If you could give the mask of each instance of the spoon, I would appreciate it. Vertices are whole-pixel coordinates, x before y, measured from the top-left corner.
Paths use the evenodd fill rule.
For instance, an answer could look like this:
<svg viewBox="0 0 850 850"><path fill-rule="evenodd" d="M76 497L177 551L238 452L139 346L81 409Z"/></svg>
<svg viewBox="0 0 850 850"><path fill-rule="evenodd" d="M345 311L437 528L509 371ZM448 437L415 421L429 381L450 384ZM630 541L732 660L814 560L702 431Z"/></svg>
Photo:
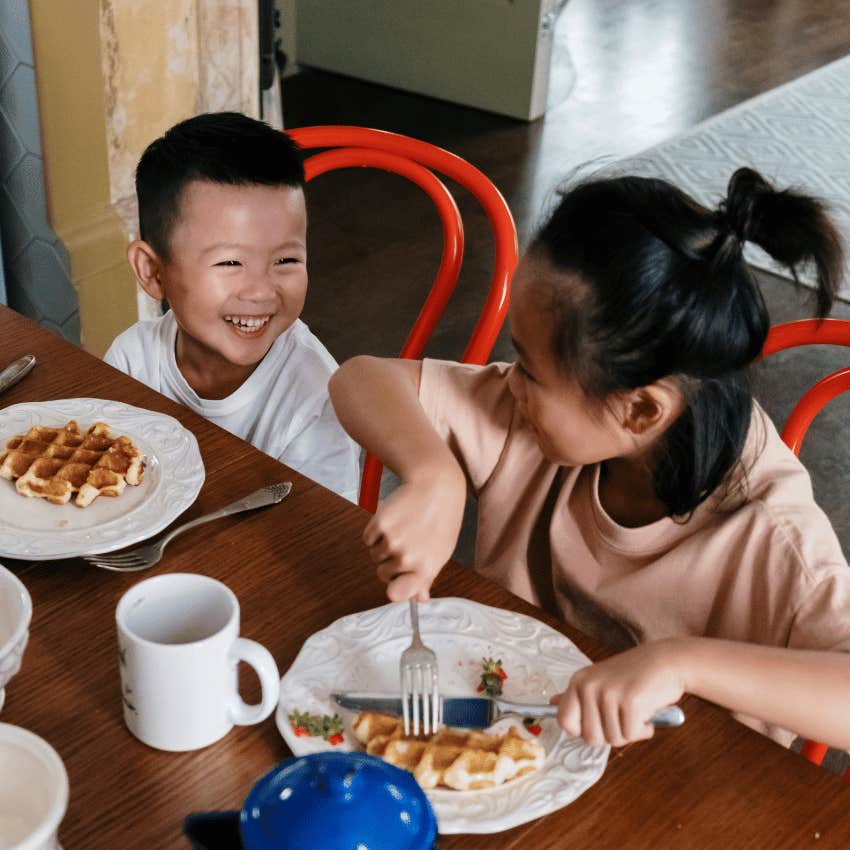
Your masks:
<svg viewBox="0 0 850 850"><path fill-rule="evenodd" d="M21 357L14 361L0 372L0 393L12 386L29 373L36 363L35 355L29 354Z"/></svg>

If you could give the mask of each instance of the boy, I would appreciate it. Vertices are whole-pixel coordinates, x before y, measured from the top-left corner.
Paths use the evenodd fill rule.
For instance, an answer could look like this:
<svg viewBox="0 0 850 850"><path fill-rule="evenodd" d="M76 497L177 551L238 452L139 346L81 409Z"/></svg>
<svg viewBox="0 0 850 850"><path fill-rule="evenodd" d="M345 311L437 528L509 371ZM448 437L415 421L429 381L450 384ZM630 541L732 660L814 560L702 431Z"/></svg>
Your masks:
<svg viewBox="0 0 850 850"><path fill-rule="evenodd" d="M171 309L159 320L138 322L115 339L104 360L350 500L357 501L359 449L340 427L327 396L326 383L338 364L300 319L307 288L306 219L303 166L297 147L286 135L236 112L199 115L176 125L146 148L135 171L141 237L128 246L128 258L140 286L154 299L166 299Z"/></svg>

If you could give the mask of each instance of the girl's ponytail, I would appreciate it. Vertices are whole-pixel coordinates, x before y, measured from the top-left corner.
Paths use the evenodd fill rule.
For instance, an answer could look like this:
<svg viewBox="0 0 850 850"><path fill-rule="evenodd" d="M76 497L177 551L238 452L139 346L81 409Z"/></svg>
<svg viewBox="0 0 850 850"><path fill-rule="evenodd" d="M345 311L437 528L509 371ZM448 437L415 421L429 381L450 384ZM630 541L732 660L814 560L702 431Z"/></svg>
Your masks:
<svg viewBox="0 0 850 850"><path fill-rule="evenodd" d="M843 268L843 250L841 237L826 212L824 203L816 199L791 190L777 191L757 172L749 168L740 168L732 176L728 184L727 197L718 210L719 227L733 234L741 242L750 241L760 246L777 261L788 267L795 281L799 283L797 271L800 264L813 264L816 273L817 291L817 315L822 318L829 313L837 293Z"/></svg>
<svg viewBox="0 0 850 850"><path fill-rule="evenodd" d="M665 434L654 481L656 494L674 515L687 515L720 484L740 458L750 424L752 405L747 368L761 353L771 323L757 279L743 257L743 243L752 241L789 268L795 280L801 264L812 264L817 280L817 315L825 316L834 302L843 266L842 241L820 201L793 191L777 191L753 169L741 168L732 175L725 201L712 211L664 180L626 176L589 180L562 192L560 202L534 241L558 275L549 278L553 291L553 350L562 367L575 377L588 396L602 401L614 392L647 386L669 375L681 383L687 408Z"/></svg>

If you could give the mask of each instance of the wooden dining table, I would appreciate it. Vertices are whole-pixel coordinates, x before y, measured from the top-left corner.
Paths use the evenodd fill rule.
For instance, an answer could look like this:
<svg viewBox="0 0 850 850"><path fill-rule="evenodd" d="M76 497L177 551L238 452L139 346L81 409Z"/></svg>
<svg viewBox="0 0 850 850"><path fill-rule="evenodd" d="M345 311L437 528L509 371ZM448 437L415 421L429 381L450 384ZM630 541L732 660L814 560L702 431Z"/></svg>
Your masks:
<svg viewBox="0 0 850 850"><path fill-rule="evenodd" d="M6 307L0 307L0 367L29 352L38 358L34 371L0 397L0 409L19 403L83 397L114 400L172 416L197 437L207 476L198 496L180 520L198 517L268 484L290 479L294 485L290 498L275 507L222 519L175 539L158 565L143 574L100 571L78 558L37 562L1 558L28 588L34 605L30 636L20 672L10 682L0 720L29 729L48 741L64 760L70 781L70 802L58 835L65 850L151 850L190 847L181 829L186 815L196 812L239 809L254 781L291 755L271 717L259 725L235 728L219 742L195 752L176 753L153 750L130 735L123 722L114 611L121 595L143 576L176 571L206 573L233 589L241 605L241 634L268 647L282 672L289 668L306 639L338 618L386 604L387 599L360 539L369 514L235 437ZM499 833L440 836L440 850L491 848L765 848L834 847L850 845L850 794L840 778L750 730L720 708L689 695L680 702L688 719L681 728L659 731L653 739L612 750L602 777L571 804L539 819ZM570 638L592 660L610 654L584 635L457 563L448 563L433 588L434 595L461 597L538 618ZM247 678L245 692L256 691L256 683Z"/></svg>

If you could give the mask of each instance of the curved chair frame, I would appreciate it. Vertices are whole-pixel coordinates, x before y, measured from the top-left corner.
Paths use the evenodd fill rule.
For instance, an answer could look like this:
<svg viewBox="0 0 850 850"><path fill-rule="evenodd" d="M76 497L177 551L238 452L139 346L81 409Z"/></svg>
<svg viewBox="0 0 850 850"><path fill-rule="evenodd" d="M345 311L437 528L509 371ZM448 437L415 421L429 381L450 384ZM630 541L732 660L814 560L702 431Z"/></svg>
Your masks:
<svg viewBox="0 0 850 850"><path fill-rule="evenodd" d="M515 223L505 200L486 175L461 158L432 144L398 134L361 127L332 125L297 128L286 132L302 149L333 148L306 159L304 178L308 181L329 171L352 167L374 167L406 177L427 193L437 208L443 231L443 252L436 278L399 356L415 360L421 355L456 285L462 261L464 242L462 221L453 196L433 171L439 172L463 186L479 201L492 225L495 238L495 260L488 296L460 362L483 364L490 353L507 314L510 281L519 259ZM762 351L762 357L793 347L816 344L832 344L850 347L850 321L831 319L808 319L778 325L771 328ZM834 372L819 381L797 402L781 433L782 438L797 456L810 424L827 403L850 388L850 366ZM377 509L382 467L373 456L367 455L361 484L360 505L373 512ZM829 747L816 741L805 741L801 753L809 760L820 766ZM850 767L844 777L850 780Z"/></svg>
<svg viewBox="0 0 850 850"><path fill-rule="evenodd" d="M762 351L762 357L793 347L817 344L829 344L850 347L850 321L834 319L808 319L781 324L771 328ZM781 433L782 438L795 454L799 455L803 440L812 421L827 403L843 392L850 390L850 367L845 367L834 372L819 381L801 397L789 416ZM803 745L801 752L807 759L820 766L829 746L815 741L807 740ZM850 767L844 777L850 782Z"/></svg>
<svg viewBox="0 0 850 850"><path fill-rule="evenodd" d="M495 243L495 261L488 292L481 314L460 360L466 363L482 364L486 362L507 315L510 281L518 261L518 250L515 224L504 197L482 172L458 156L429 143L399 134L355 126L316 126L291 129L286 132L302 149L332 148L308 157L305 162L305 179L309 181L331 170L353 167L377 168L406 177L426 192L437 208L443 232L443 252L435 280L400 354L402 358L419 359L455 287L463 258L464 236L460 213L450 192L434 172L444 175L467 189L479 201L493 228ZM377 509L382 467L372 455L367 454L361 484L359 505L373 512Z"/></svg>

